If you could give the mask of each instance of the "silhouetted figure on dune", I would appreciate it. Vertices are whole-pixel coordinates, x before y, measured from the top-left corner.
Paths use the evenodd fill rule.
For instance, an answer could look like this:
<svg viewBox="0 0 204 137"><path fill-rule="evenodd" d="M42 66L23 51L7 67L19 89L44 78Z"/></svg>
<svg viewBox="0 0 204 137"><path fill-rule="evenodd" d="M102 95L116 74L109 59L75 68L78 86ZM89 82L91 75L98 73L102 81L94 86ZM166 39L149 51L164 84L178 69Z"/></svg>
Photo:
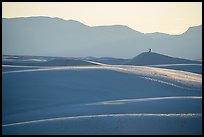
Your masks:
<svg viewBox="0 0 204 137"><path fill-rule="evenodd" d="M151 52L151 48L149 48L149 52Z"/></svg>

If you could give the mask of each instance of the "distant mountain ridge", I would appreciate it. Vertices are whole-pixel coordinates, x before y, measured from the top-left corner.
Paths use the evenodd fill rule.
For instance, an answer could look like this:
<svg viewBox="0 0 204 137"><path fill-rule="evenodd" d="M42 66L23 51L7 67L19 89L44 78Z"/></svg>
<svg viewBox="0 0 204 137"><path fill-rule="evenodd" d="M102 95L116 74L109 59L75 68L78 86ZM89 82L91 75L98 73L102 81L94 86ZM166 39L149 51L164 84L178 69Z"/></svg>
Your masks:
<svg viewBox="0 0 204 137"><path fill-rule="evenodd" d="M156 33L146 34L140 32L132 29L127 26L121 25L101 26L97 26L91 27L80 22L73 20L65 20L58 18L53 18L41 16L39 17L8 18L2 18L2 50L3 54L16 55L50 56L73 57L81 57L90 56L101 57L130 58L143 52L148 50L148 48L152 48L155 52L168 55L177 57L193 59L202 58L202 25L194 27L189 28L186 32L180 35L172 35L160 33Z"/></svg>

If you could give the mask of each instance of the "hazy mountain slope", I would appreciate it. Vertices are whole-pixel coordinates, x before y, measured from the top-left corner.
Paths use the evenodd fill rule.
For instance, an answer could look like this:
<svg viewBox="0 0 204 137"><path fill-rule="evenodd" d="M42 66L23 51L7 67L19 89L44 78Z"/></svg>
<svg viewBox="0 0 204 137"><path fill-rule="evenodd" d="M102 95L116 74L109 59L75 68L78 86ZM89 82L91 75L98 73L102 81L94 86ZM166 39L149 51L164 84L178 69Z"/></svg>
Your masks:
<svg viewBox="0 0 204 137"><path fill-rule="evenodd" d="M29 17L25 18L14 18L9 19L3 18L2 21L2 46L3 54L24 55L31 55L54 56L83 57L87 56L104 57L113 57L130 58L143 52L148 50L148 48L152 48L153 51L160 53L178 57L187 58L193 59L202 58L202 26L192 27L188 31L181 35L167 35L159 33L145 34L134 30L126 26L120 25L105 26L101 26L91 27L83 24L77 21L71 20L65 20L57 18L41 17Z"/></svg>
<svg viewBox="0 0 204 137"><path fill-rule="evenodd" d="M171 36L171 35L163 33L156 32L154 33L146 33L145 35L152 38L157 39L165 38Z"/></svg>

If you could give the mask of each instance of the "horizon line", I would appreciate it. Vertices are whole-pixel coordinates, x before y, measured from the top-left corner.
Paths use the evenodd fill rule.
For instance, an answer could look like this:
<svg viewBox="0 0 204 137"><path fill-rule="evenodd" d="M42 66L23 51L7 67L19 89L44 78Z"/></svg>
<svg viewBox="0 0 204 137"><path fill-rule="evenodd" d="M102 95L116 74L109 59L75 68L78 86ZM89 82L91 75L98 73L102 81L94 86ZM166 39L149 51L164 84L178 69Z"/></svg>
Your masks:
<svg viewBox="0 0 204 137"><path fill-rule="evenodd" d="M52 16L44 16L38 15L40 16L26 16L10 17L2 17L2 19L10 19L21 18L25 18L40 17L55 18L60 19L64 21L75 21L80 23L86 26L91 27L101 27L105 26L103 27L108 26L124 26L129 28L140 33L147 34L160 33L169 35L174 36L182 35L183 34L189 30L190 28L195 27L202 26L202 24L188 27L189 28L185 31L179 34L172 34L164 32L157 32L159 31L145 33L134 29L128 26L123 24L119 24L105 25L91 26L84 23L80 21L73 19L66 19L54 16L50 17Z"/></svg>

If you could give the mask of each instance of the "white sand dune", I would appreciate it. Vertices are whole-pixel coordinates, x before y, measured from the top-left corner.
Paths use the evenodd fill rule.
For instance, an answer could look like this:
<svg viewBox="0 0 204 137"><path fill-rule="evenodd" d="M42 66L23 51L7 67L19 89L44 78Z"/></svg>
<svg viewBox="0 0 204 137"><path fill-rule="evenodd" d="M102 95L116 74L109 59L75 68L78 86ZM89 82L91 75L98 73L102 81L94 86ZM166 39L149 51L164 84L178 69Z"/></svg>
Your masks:
<svg viewBox="0 0 204 137"><path fill-rule="evenodd" d="M177 97L172 96L170 97L163 97L147 98L131 99L117 100L105 101L96 103L86 104L89 105L111 105L124 104L136 102L150 101L159 100L164 100L168 99L166 100L173 99L202 99L202 97L198 96L175 96Z"/></svg>
<svg viewBox="0 0 204 137"><path fill-rule="evenodd" d="M15 133L17 135L29 134L34 135L65 135L69 134L78 135L115 135L119 134L121 135L126 134L130 135L134 134L147 135L163 135L161 134L176 135L178 134L183 135L193 135L198 133L201 129L202 122L201 121L201 114L110 114L108 115L93 115L72 117L68 117L51 119L32 121L21 123L15 123L15 125L10 125L6 127L4 126L4 130L11 133ZM40 131L42 132L35 132Z"/></svg>
<svg viewBox="0 0 204 137"><path fill-rule="evenodd" d="M185 71L162 68L158 68L147 66L115 65L100 64L89 66L34 66L12 65L3 65L3 68L10 68L2 72L2 120L3 134L94 134L191 134L195 135L202 134L202 74L198 74Z"/></svg>
<svg viewBox="0 0 204 137"><path fill-rule="evenodd" d="M43 122L51 121L64 120L75 119L88 118L105 117L130 117L128 116L133 117L201 117L202 115L201 113L197 114L191 113L193 114L109 114L93 115L77 116L72 117L68 117L54 118L38 120L22 122L15 123L3 125L1 126L5 127L19 125L25 124L29 124Z"/></svg>
<svg viewBox="0 0 204 137"><path fill-rule="evenodd" d="M161 79L169 80L178 82L183 84L187 84L190 83L191 85L192 86L200 88L202 88L202 75L188 72L178 70L174 70L159 68L155 68L143 66L135 66L117 65L104 65L102 66L74 66L56 67L45 67L37 69L22 70L12 71L3 72L3 74L9 73L26 72L40 71L53 70L59 70L76 69L80 70L81 69L108 69L122 72L131 73L139 75L153 77ZM37 66L33 66L34 68ZM23 66L26 67L28 66ZM30 67L32 67L31 65Z"/></svg>

